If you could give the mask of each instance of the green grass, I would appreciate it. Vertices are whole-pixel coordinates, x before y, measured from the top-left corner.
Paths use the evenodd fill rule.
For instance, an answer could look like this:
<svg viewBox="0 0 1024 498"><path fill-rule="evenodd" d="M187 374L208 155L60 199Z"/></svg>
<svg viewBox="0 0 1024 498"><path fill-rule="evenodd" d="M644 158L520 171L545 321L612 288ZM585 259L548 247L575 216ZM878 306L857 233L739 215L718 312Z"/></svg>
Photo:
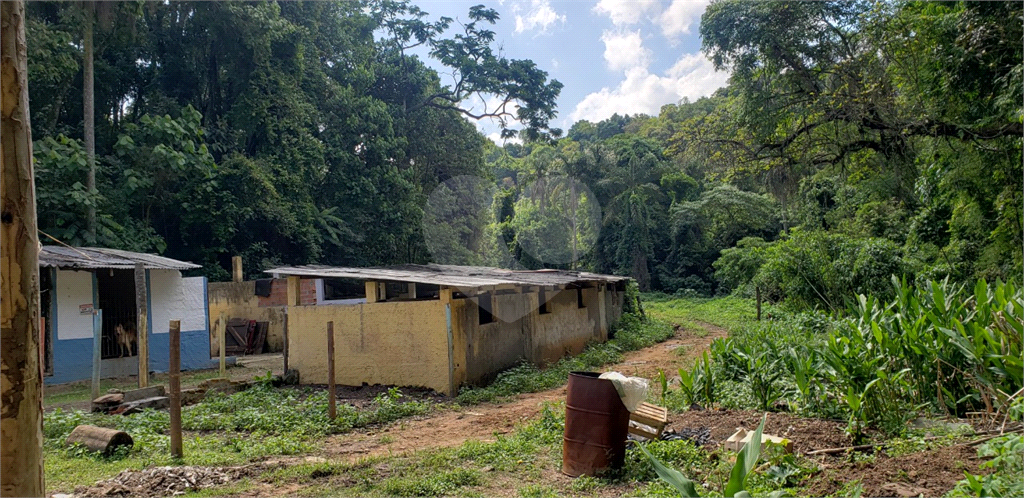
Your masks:
<svg viewBox="0 0 1024 498"><path fill-rule="evenodd" d="M655 318L679 324L689 329L704 330L698 322L708 323L731 331L741 328L754 322L756 317L756 307L753 300L731 296L719 298L678 298L661 294L646 294L642 296L644 309Z"/></svg>
<svg viewBox="0 0 1024 498"><path fill-rule="evenodd" d="M614 338L604 343L592 343L579 355L564 358L546 368L542 369L528 363L524 363L500 373L490 385L483 387L466 387L460 393L457 399L461 404L474 404L493 401L522 393L537 392L561 386L567 382L569 372L591 370L601 366L615 363L621 361L623 352L641 349L666 340L674 334L669 323L663 320L651 319L644 321L630 314L624 314L614 330Z"/></svg>
<svg viewBox="0 0 1024 498"><path fill-rule="evenodd" d="M427 402L405 399L399 390L393 389L377 397L370 408L359 410L347 405L338 406L339 417L333 421L327 419L327 392L310 388L278 388L257 384L248 390L230 395L215 394L198 404L183 408L183 429L189 432L184 439L184 459L179 462L169 457L168 412L148 410L131 416L110 416L57 408L44 416L45 469L48 491L70 492L78 485L88 485L109 478L126 469L139 469L163 465L202 465L215 466L238 465L270 456L307 454L319 449L326 434L347 432L353 428L384 423L429 411L432 406ZM123 430L133 437L135 444L131 450L108 457L99 456L80 448L66 448L63 443L72 430L81 423Z"/></svg>
<svg viewBox="0 0 1024 498"><path fill-rule="evenodd" d="M71 383L45 387L44 398L44 409L66 404L87 402L91 400L91 384L87 380ZM220 377L219 369L182 372L181 379L182 388L190 388L196 386L203 381ZM105 394L111 389L118 389L124 391L138 388L138 381L134 378L121 378L119 379L101 379L100 384L100 393ZM150 378L150 386L166 383L167 374L153 374Z"/></svg>

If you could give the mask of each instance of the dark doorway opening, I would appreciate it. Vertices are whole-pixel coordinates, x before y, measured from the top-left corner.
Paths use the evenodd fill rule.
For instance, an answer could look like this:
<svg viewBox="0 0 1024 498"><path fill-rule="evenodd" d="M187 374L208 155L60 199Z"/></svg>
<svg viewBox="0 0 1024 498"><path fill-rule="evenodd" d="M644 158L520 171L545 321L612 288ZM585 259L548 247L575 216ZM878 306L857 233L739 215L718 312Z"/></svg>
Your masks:
<svg viewBox="0 0 1024 498"><path fill-rule="evenodd" d="M103 311L101 358L105 359L136 356L138 346L136 294L134 270L96 269L98 301L95 306Z"/></svg>

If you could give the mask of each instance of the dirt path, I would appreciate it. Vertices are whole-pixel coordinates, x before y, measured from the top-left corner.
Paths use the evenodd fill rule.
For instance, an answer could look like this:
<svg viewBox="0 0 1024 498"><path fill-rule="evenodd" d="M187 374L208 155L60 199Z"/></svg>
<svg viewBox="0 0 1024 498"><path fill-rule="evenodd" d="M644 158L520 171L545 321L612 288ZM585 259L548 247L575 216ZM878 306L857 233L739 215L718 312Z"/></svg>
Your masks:
<svg viewBox="0 0 1024 498"><path fill-rule="evenodd" d="M566 387L520 395L514 401L498 404L488 403L435 413L421 418L399 421L382 428L358 431L329 437L321 455L329 459L352 462L367 457L402 454L428 448L440 448L458 446L468 440L494 441L496 436L514 431L515 425L538 416L545 402L565 399ZM715 338L727 336L727 330L705 323L700 323L708 333L702 335L676 326L675 336L666 341L641 350L626 353L623 361L604 370L652 379L660 369L671 375L681 366L689 366L708 346Z"/></svg>

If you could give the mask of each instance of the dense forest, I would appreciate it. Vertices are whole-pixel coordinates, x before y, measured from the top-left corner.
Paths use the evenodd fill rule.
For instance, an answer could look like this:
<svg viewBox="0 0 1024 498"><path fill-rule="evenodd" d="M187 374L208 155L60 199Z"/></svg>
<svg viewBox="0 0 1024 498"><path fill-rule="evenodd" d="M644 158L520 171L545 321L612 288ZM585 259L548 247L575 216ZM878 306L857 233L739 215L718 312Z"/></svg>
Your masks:
<svg viewBox="0 0 1024 498"><path fill-rule="evenodd" d="M429 261L525 268L554 267L632 275L643 289L691 295L762 292L770 299L835 310L854 292L892 293L891 275L914 279L1018 279L1022 271L1022 135L1024 131L1024 6L1018 2L713 2L700 21L703 52L719 69L731 72L730 84L706 98L663 105L658 115L615 116L600 122L577 121L565 134L549 126L561 85L529 61L505 59L493 45L496 11L474 6L463 20L434 19L409 3L385 0L369 2L186 3L31 3L28 22L31 103L40 230L64 243L156 252L201 264L212 279L227 278L231 255L243 255L249 277L274 264L374 265ZM482 114L496 116L517 139L497 147L468 122ZM422 45L455 76L446 81L408 50ZM493 95L506 105L480 112L466 104L472 95ZM82 124L90 100L96 112L94 132Z"/></svg>

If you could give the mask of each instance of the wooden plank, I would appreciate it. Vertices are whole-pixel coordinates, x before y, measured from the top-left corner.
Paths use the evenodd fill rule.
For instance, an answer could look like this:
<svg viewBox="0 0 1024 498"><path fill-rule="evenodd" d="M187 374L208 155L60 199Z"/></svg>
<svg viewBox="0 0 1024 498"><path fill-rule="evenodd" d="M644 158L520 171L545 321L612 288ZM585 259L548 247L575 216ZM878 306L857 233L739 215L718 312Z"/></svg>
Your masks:
<svg viewBox="0 0 1024 498"><path fill-rule="evenodd" d="M269 326L269 322L256 322L256 334L253 349L254 354L262 354Z"/></svg>
<svg viewBox="0 0 1024 498"><path fill-rule="evenodd" d="M234 346L244 352L246 348L247 342L243 335L237 330L243 327L247 330L248 326L248 320L236 318L230 319L226 328L228 332L235 342Z"/></svg>

